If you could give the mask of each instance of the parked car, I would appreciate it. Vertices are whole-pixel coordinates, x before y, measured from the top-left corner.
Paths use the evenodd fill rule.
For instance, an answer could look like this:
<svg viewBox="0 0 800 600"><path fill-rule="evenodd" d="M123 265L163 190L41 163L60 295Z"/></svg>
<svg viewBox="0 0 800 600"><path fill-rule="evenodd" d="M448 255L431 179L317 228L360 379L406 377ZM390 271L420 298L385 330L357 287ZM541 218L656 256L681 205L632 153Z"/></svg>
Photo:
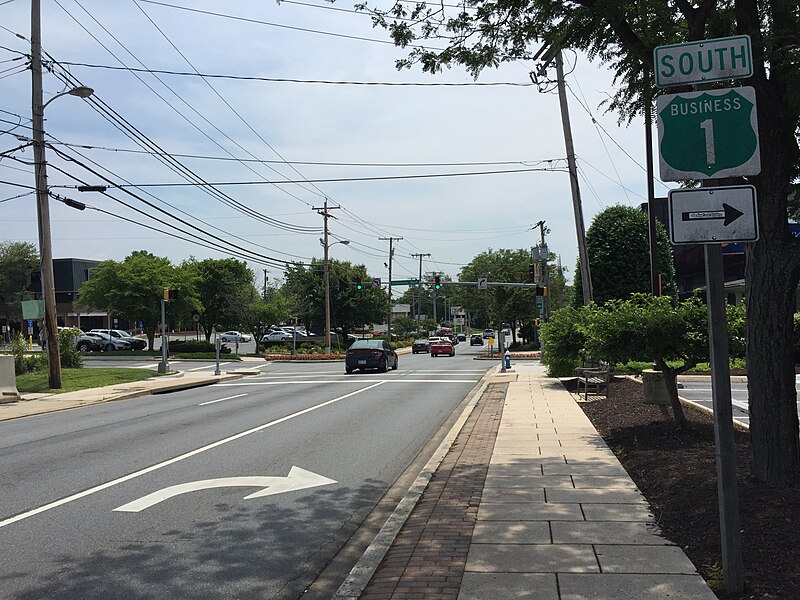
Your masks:
<svg viewBox="0 0 800 600"><path fill-rule="evenodd" d="M102 349L106 351L119 350L132 350L132 346L126 339L114 337L111 334L94 331L90 331L86 336L94 336L100 338L102 341Z"/></svg>
<svg viewBox="0 0 800 600"><path fill-rule="evenodd" d="M144 350L147 346L147 340L132 336L128 331L112 329L93 329L88 333L100 333L107 334L115 338L124 340L128 342L133 350Z"/></svg>
<svg viewBox="0 0 800 600"><path fill-rule="evenodd" d="M252 341L252 336L236 331L227 331L219 335L219 339L223 342L234 342L244 343Z"/></svg>
<svg viewBox="0 0 800 600"><path fill-rule="evenodd" d="M482 335L483 339L486 339L494 337L494 330L490 329L485 329Z"/></svg>
<svg viewBox="0 0 800 600"><path fill-rule="evenodd" d="M287 332L283 330L272 330L262 336L261 341L264 342L279 342L293 339L292 333Z"/></svg>
<svg viewBox="0 0 800 600"><path fill-rule="evenodd" d="M466 341L466 335L463 333L458 333L457 336L458 341Z"/></svg>
<svg viewBox="0 0 800 600"><path fill-rule="evenodd" d="M362 370L371 369L376 369L380 372L385 372L390 368L395 371L398 367L398 356L387 340L373 339L355 340L346 351L345 366L345 371L348 375L356 369Z"/></svg>
<svg viewBox="0 0 800 600"><path fill-rule="evenodd" d="M75 349L81 352L100 351L104 350L105 341L102 337L91 334L87 334L82 331L75 337Z"/></svg>
<svg viewBox="0 0 800 600"><path fill-rule="evenodd" d="M479 334L473 334L470 338L470 344L471 346L475 345L482 346L483 344L483 337Z"/></svg>
<svg viewBox="0 0 800 600"><path fill-rule="evenodd" d="M430 345L430 353L432 357L437 356L441 354L445 354L451 356L455 356L455 349L452 343L448 340L441 340L434 343Z"/></svg>
<svg viewBox="0 0 800 600"><path fill-rule="evenodd" d="M430 349L430 341L426 339L418 339L413 342L412 347L412 353L428 353Z"/></svg>

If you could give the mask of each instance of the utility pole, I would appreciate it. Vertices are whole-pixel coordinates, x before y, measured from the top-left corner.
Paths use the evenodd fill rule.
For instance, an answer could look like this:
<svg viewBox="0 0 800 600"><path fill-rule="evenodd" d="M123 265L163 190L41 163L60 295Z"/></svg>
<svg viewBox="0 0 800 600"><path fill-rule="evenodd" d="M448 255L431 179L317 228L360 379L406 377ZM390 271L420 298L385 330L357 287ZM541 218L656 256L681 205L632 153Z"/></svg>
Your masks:
<svg viewBox="0 0 800 600"><path fill-rule="evenodd" d="M661 296L660 274L658 269L657 254L656 221L654 201L654 172L652 142L652 99L650 91L650 77L649 72L646 80L647 90L645 98L644 118L645 122L645 138L648 216L648 233L650 256L651 283L652 295Z"/></svg>
<svg viewBox="0 0 800 600"><path fill-rule="evenodd" d="M557 74L557 84L565 142L573 203L573 208L577 234L582 287L583 291L583 302L586 306L592 301L593 295L585 236L585 230L575 156L564 78L562 53L560 47L555 54L555 58Z"/></svg>
<svg viewBox="0 0 800 600"><path fill-rule="evenodd" d="M331 340L330 321L331 317L330 310L330 291L329 268L329 247L328 238L329 234L328 219L332 216L328 212L341 207L329 207L327 197L323 207L314 207L313 209L324 218L324 235L323 239L324 255L324 271L325 333L326 354L331 354Z"/></svg>
<svg viewBox="0 0 800 600"><path fill-rule="evenodd" d="M266 301L267 299L267 290L268 276L267 269L263 269L264 276L263 291L263 300Z"/></svg>
<svg viewBox="0 0 800 600"><path fill-rule="evenodd" d="M48 384L51 389L62 389L62 377L60 359L60 342L58 332L52 253L48 191L44 139L44 109L42 85L41 46L41 13L39 0L31 0L31 61L32 83L32 125L37 203L37 213L40 254L40 277L45 310L44 316L46 348L48 356Z"/></svg>
<svg viewBox="0 0 800 600"><path fill-rule="evenodd" d="M415 253L410 256L415 257L419 257L419 277L417 289L418 290L417 309L417 334L419 337L420 331L420 315L422 303L422 297L421 293L422 285L423 261L423 257L429 257L432 255L429 253Z"/></svg>
<svg viewBox="0 0 800 600"><path fill-rule="evenodd" d="M393 241L399 241L403 239L402 237L393 237L379 237L379 241L389 241L388 278L389 276L388 289L388 294L389 304L387 322L387 338L390 343L392 336L391 330L392 312L392 267L394 250L393 249Z"/></svg>
<svg viewBox="0 0 800 600"><path fill-rule="evenodd" d="M438 328L437 309L437 305L436 290L435 285L432 289L432 304L433 320ZM431 272L434 277L437 275L437 272Z"/></svg>
<svg viewBox="0 0 800 600"><path fill-rule="evenodd" d="M545 221L541 220L534 225L533 229L540 228L539 261L540 265L539 276L542 286L548 289L548 294L544 296L542 301L543 311L541 316L545 322L549 321L550 311L549 284L549 273L548 264L549 252L545 240L545 235L550 232L545 226Z"/></svg>

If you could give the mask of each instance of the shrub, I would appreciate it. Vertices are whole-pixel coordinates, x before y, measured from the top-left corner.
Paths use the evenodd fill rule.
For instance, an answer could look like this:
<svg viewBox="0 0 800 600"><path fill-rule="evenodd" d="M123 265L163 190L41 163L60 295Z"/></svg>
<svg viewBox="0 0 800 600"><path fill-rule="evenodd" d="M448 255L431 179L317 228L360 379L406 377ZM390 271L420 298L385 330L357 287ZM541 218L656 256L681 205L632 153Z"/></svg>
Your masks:
<svg viewBox="0 0 800 600"><path fill-rule="evenodd" d="M62 368L79 368L83 367L83 357L75 347L75 337L80 334L80 330L73 328L59 330L60 360Z"/></svg>
<svg viewBox="0 0 800 600"><path fill-rule="evenodd" d="M170 352L190 353L215 353L215 347L214 343L203 341L205 340L176 340L169 342L169 348ZM220 350L220 354L229 354L232 352L231 348L224 346L222 346Z"/></svg>
<svg viewBox="0 0 800 600"><path fill-rule="evenodd" d="M586 339L583 327L583 314L579 308L567 307L553 312L550 321L541 326L541 337L544 356L542 360L547 367L547 374L551 377L565 377L574 375L574 369L580 365L580 359Z"/></svg>

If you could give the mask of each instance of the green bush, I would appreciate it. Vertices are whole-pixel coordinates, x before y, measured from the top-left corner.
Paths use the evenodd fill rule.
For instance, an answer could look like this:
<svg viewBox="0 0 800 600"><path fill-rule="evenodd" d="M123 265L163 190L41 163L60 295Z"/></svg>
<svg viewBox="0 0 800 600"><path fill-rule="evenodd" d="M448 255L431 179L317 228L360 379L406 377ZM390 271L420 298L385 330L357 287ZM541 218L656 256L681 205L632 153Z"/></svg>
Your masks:
<svg viewBox="0 0 800 600"><path fill-rule="evenodd" d="M59 344L60 360L62 368L79 368L83 367L83 358L79 351L75 348L75 338L80 334L80 330L73 328L68 329L59 330Z"/></svg>
<svg viewBox="0 0 800 600"><path fill-rule="evenodd" d="M14 357L15 367L15 374L19 375L30 372L47 369L47 356L43 354L38 354L26 355L27 343L24 337L21 334L17 333L11 337L11 351Z"/></svg>
<svg viewBox="0 0 800 600"><path fill-rule="evenodd" d="M551 377L565 377L574 375L574 369L580 365L580 360L586 339L583 326L583 314L579 308L567 307L553 312L549 322L542 324L540 333L543 349L543 362L547 367L547 375Z"/></svg>
<svg viewBox="0 0 800 600"><path fill-rule="evenodd" d="M174 341L169 341L169 348L170 352L191 353L215 353L215 344L204 340L176 340ZM224 346L222 346L220 350L220 354L229 354L232 352L231 348Z"/></svg>

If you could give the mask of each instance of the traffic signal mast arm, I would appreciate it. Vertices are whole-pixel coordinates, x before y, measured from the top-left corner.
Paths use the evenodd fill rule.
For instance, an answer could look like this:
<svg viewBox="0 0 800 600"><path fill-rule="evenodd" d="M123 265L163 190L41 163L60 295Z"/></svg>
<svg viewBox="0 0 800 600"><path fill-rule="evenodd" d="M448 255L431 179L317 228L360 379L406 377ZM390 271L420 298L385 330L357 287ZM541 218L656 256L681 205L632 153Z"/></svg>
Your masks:
<svg viewBox="0 0 800 600"><path fill-rule="evenodd" d="M521 287L534 289L541 287L534 283L501 282L491 282L487 281L485 284L489 286ZM461 285L476 286L480 284L476 282L448 281L442 281L441 286L450 285Z"/></svg>

